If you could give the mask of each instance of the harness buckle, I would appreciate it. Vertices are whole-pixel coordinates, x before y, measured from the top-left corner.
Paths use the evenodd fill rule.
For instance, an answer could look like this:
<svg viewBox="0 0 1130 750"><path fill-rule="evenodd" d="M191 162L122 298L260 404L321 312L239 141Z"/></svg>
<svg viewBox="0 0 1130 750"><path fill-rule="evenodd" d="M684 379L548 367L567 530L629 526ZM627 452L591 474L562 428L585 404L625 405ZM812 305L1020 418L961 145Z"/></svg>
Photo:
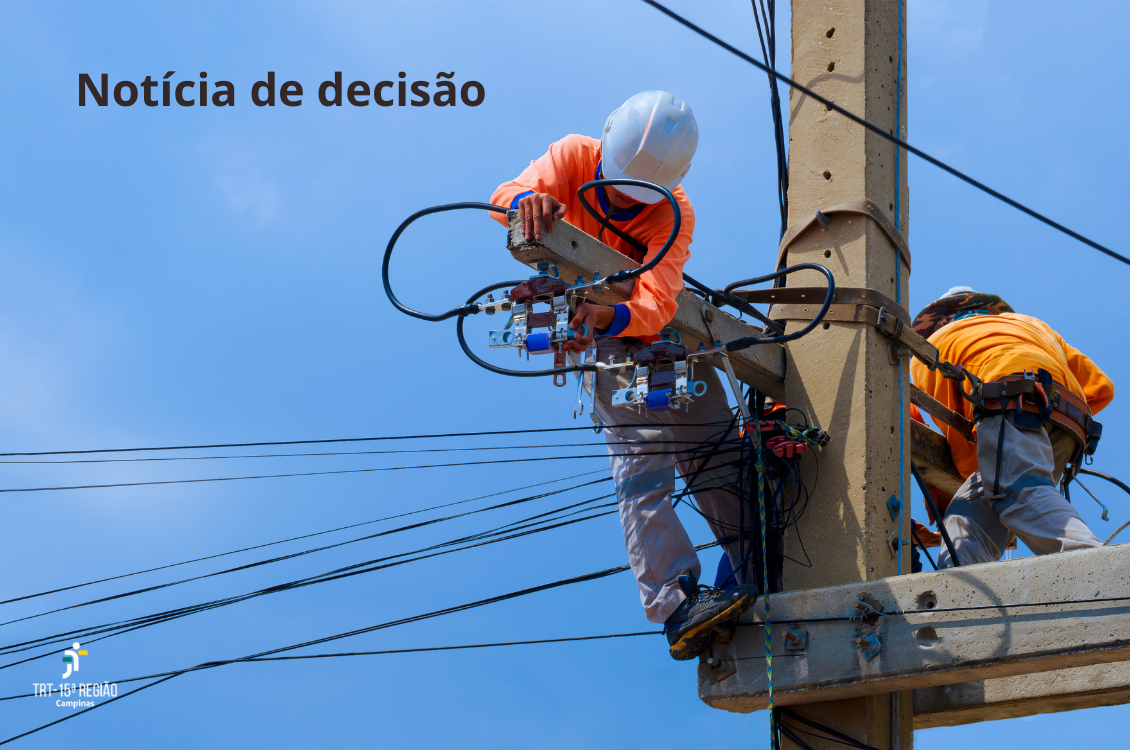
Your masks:
<svg viewBox="0 0 1130 750"><path fill-rule="evenodd" d="M978 408L983 408L983 382L969 371L963 366L957 366L956 371L962 375L970 382L970 389L968 393L965 390L964 386L961 386L959 381L958 389L963 398L964 398Z"/></svg>
<svg viewBox="0 0 1130 750"><path fill-rule="evenodd" d="M1102 424L1092 418L1087 417L1085 421L1086 445L1083 452L1088 456L1094 455L1102 435Z"/></svg>
<svg viewBox="0 0 1130 750"><path fill-rule="evenodd" d="M878 313L876 322L876 326L881 331L889 338L894 339L898 339L902 331L904 324L901 318L893 314L884 307L880 307ZM894 320L894 328L893 332L888 332L884 326L885 321L889 319Z"/></svg>

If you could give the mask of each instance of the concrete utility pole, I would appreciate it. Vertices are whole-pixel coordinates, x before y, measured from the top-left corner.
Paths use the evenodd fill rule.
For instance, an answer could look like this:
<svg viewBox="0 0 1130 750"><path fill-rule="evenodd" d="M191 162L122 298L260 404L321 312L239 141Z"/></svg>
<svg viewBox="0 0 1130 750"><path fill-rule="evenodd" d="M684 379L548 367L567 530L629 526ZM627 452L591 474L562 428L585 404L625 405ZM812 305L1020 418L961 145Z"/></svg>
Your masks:
<svg viewBox="0 0 1130 750"><path fill-rule="evenodd" d="M908 364L901 366L904 436L900 436L900 369L890 362L890 341L872 326L849 322L826 322L813 333L788 345L787 404L804 412L833 437L820 455L818 488L797 528L813 564L808 568L785 566L784 589L810 589L897 575L887 539L897 528L887 504L892 494L909 501L909 454L900 472L900 437L909 450ZM895 225L907 237L908 199L905 153L896 179L896 150L891 144L794 90L790 95L790 158L789 225L795 227L810 222L818 210L826 213L827 227L816 221L793 238L787 250L788 265L807 261L822 264L834 273L838 287L870 288L908 306L910 265L877 221L860 213L828 211L836 206L868 200ZM792 0L792 77L848 109L905 137L906 110L904 32L900 0ZM912 701L908 692L794 706L792 710L877 748L908 750L912 744ZM823 286L823 278L805 271L788 279L788 286ZM794 534L789 536L787 554L794 559L805 559ZM838 746L806 735L803 739L818 750ZM908 539L910 512L906 510L901 538ZM903 552L903 573L909 572L909 545ZM806 481L811 487L815 477L810 467ZM797 747L783 738L785 749ZM791 321L790 330L805 324Z"/></svg>

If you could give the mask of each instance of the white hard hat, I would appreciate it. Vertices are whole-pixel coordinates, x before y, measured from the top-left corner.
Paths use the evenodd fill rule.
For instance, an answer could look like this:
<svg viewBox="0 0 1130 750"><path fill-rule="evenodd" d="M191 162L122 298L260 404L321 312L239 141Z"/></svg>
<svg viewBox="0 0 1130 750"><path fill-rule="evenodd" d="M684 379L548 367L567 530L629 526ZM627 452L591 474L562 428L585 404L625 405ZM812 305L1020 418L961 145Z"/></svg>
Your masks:
<svg viewBox="0 0 1130 750"><path fill-rule="evenodd" d="M966 293L977 293L973 288L966 286L956 286L951 288L939 298L939 300Z"/></svg>
<svg viewBox="0 0 1130 750"><path fill-rule="evenodd" d="M690 106L669 93L661 91L646 91L633 96L609 116L602 135L602 172L606 179L634 179L652 182L672 190L679 184L689 169L698 141L698 128ZM636 200L651 204L665 199L656 191L635 186L615 186L617 190Z"/></svg>

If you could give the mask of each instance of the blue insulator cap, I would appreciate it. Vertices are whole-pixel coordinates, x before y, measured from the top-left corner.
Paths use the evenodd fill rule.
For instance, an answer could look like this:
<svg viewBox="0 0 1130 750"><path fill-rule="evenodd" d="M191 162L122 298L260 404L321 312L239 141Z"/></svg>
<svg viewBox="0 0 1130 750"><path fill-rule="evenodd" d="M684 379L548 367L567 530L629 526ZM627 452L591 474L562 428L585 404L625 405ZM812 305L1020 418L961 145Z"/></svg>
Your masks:
<svg viewBox="0 0 1130 750"><path fill-rule="evenodd" d="M546 353L551 350L550 338L548 333L536 333L528 335L525 342L526 348L531 354Z"/></svg>
<svg viewBox="0 0 1130 750"><path fill-rule="evenodd" d="M650 391L647 396L647 408L652 411L667 411L673 409L670 399L672 392L670 388L657 391Z"/></svg>

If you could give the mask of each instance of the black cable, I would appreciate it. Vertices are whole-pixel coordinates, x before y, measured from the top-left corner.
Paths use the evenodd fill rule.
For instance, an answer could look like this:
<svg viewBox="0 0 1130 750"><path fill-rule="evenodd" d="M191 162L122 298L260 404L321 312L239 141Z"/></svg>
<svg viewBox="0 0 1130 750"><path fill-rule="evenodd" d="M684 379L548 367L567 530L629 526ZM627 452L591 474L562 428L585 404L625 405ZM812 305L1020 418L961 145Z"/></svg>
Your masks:
<svg viewBox="0 0 1130 750"><path fill-rule="evenodd" d="M462 605L376 625L320 639L252 655L244 658L249 659L283 652L395 626L419 621L466 610L534 593L567 585L595 580L629 570L630 566L624 565L558 581ZM0 666L0 669L34 660L57 653L57 650ZM695 552L718 546L718 541L695 545Z"/></svg>
<svg viewBox="0 0 1130 750"><path fill-rule="evenodd" d="M772 321L754 307L745 301L711 288L692 277L684 271L682 275L683 281L701 292L705 297L706 301L718 307L729 306L752 316L778 333L783 333L784 329L776 321ZM641 258L645 258L649 250L648 246L613 224L607 217L601 215L590 208L589 212L602 227L618 237L639 253Z"/></svg>
<svg viewBox="0 0 1130 750"><path fill-rule="evenodd" d="M263 596L306 587L411 563L426 559L502 542L571 525L617 513L613 510L537 528L519 530L515 533L448 549L452 545L479 538L489 532L472 535L410 552L396 554L347 566L328 572L246 593L177 608L117 622L85 627L6 645L0 648L0 653L7 655L30 650L38 646L77 640L92 643L126 633ZM50 651L0 665L0 670L53 655L57 651ZM396 560L426 551L439 549L428 554L421 554L413 558Z"/></svg>
<svg viewBox="0 0 1130 750"><path fill-rule="evenodd" d="M653 635L661 635L664 631L646 631L642 632L610 634L604 635L490 643L468 644L464 645L371 651L246 658L202 663L191 668L142 677L129 678L113 681L116 685L156 678L158 681L100 703L15 736L0 741L3 744L19 739L117 700L185 673L240 663L244 664L283 661L349 657L461 650L602 640ZM0 697L1 701L37 696L33 693Z"/></svg>
<svg viewBox="0 0 1130 750"><path fill-rule="evenodd" d="M648 4L695 32L793 88L813 98L830 110L834 110L899 147L903 148L956 177L1038 220L1115 259L1130 265L1130 259L1071 230L1063 225L1008 197L904 141L881 127L872 123L774 70L667 8L654 0L642 0Z"/></svg>
<svg viewBox="0 0 1130 750"><path fill-rule="evenodd" d="M951 539L945 526L944 519L940 513L929 491L929 487L916 464L912 460L911 465L911 471L928 506L936 521L936 525L950 555L954 568L961 566Z"/></svg>
<svg viewBox="0 0 1130 750"><path fill-rule="evenodd" d="M792 728L782 722L778 724L779 731L785 735L789 739L803 750L814 750L813 748L802 740L794 733Z"/></svg>
<svg viewBox="0 0 1130 750"><path fill-rule="evenodd" d="M787 708L778 709L785 715L794 720L825 733L831 735L831 737L820 737L822 739L843 744L863 750L877 750L877 749L845 734L824 725L802 716Z"/></svg>
<svg viewBox="0 0 1130 750"><path fill-rule="evenodd" d="M647 631L588 636L553 638L517 641L467 644L461 645L330 653L233 659L206 662L191 668L122 679L104 681L114 684L123 684L162 677L179 675L191 671L197 671L235 664L247 664L334 658L452 651L528 645L536 645L614 639L663 634L663 630ZM36 697L36 693L5 696L0 697L0 701L4 701Z"/></svg>
<svg viewBox="0 0 1130 750"><path fill-rule="evenodd" d="M588 574L541 585L423 614L366 627L255 654L227 662L232 663L252 660L341 639L463 611L568 585L600 579L630 569L627 565ZM182 674L208 668L211 663L207 663L178 671L156 682L88 708L16 736L0 741L0 744L5 744L86 712L105 705Z"/></svg>
<svg viewBox="0 0 1130 750"><path fill-rule="evenodd" d="M477 356L471 349L466 340L463 327L465 318L460 316L456 324L456 335L463 352L472 362L489 371L498 374L514 377L534 377L553 376L584 372L597 372L596 363L589 363L539 370L514 370L493 365ZM476 292L468 299L468 304L491 291L503 288L516 286L519 282L509 281L491 285Z"/></svg>
<svg viewBox="0 0 1130 750"><path fill-rule="evenodd" d="M322 583L345 576L336 574L346 573L350 570L354 570L398 558L408 557L412 555L418 555L418 553L454 546L454 544L458 544L470 541L484 539L490 535L500 533L516 525L540 518L559 513L578 506L596 502L601 499L604 499L611 496L607 495L587 500L583 503L569 505L562 508L558 508L552 511L531 516L522 520L499 526L494 530L486 532L481 532L456 539L411 551L398 553L398 555L372 559L342 568L338 568L326 573L299 579L295 581L284 584L280 584L271 587L267 590L234 596L225 600L216 600L200 604L190 605L187 607L155 614L155 616L147 616L143 618L136 618L115 623L107 623L113 629L128 626L140 621L155 617L161 619L157 621L163 621L170 616L174 619L183 616L182 612L189 614L207 609L211 609L213 605L224 605L227 603L236 603L236 601L242 601L255 595L259 595L263 593L276 593L279 591L289 590L291 588L307 585L311 583ZM132 595L156 590L188 581L193 581L200 578L212 577L226 573L236 572L243 569L269 564L276 561L284 560L305 555L309 553L340 546L355 541L361 541L403 531L415 529L418 527L448 520L452 518L456 518L486 511L493 509L515 505L527 502L534 499L538 499L558 494L565 491L591 485L608 480L606 478L583 483L583 485L563 489L544 492L544 494L536 495L526 498L522 498L505 503L462 514L459 514L417 524L413 524L394 530L387 531L354 540L343 542L329 546L296 552L286 556L255 562L243 566L239 566L230 570L221 570L221 572L204 575L182 581L147 587L140 590L112 596L108 596L108 598L101 599L74 605L49 612L45 612L41 614L48 614L65 609L74 609L83 605L97 603L114 599L120 599L124 596ZM494 541L504 541L532 533L536 533L542 531L547 531L555 529L560 526L569 525L576 522L572 522L562 523L537 529L531 532L525 532ZM108 625L99 625L97 626L89 626L84 630L76 630L66 634L56 634L52 636L46 637L48 639L61 636L76 637L79 635L85 636L88 630L98 628L104 628ZM0 652L5 651L9 651L17 646L24 646L38 642L42 642L45 638L40 638L32 641L0 647ZM392 566L386 565L378 565L380 566L370 568L363 570L359 570L360 573L367 573L377 569L381 569ZM407 561L415 561L419 559L425 559L428 557L434 557L434 555L427 555L427 556L416 558L409 560L399 562L393 565L400 565ZM22 596L18 599L9 601L16 601L34 598L32 597L44 594L34 594L27 596ZM472 546L448 551L460 551L463 549L468 549L481 546L481 544L472 544ZM589 520L607 514L599 514L595 516L590 516L583 518L579 521ZM66 587L61 589L42 593L54 593L57 591L66 591ZM469 500L460 500L460 502L448 505L453 505L465 502L469 502ZM71 587L77 587L90 584L82 584ZM0 625L8 625L9 621L1 624ZM114 578L108 578L104 581L110 581ZM609 504L608 508L617 504ZM19 618L22 619L32 619L30 618ZM131 576L137 574L127 574ZM118 576L122 578L128 576ZM102 582L92 582L96 584ZM480 498L470 498L473 499L482 499ZM607 506L598 506L602 508ZM175 566L166 566L170 568ZM19 651L23 651L22 647ZM695 477L698 477L696 472ZM497 493L502 495L502 492Z"/></svg>
<svg viewBox="0 0 1130 750"><path fill-rule="evenodd" d="M728 293L736 287L756 284L785 277L789 274L802 270L817 270L826 277L828 284L825 299L819 311L810 323L801 329L790 334L765 337L744 337L726 343L725 347L728 352L738 351L759 344L773 344L790 342L806 335L822 322L829 309L835 293L835 280L830 271L821 265L812 263L801 263L764 276L738 281L725 287L724 292Z"/></svg>
<svg viewBox="0 0 1130 750"><path fill-rule="evenodd" d="M1130 487L1116 478L1110 475L1090 469L1080 467L1077 471L1080 473L1104 479L1114 484L1129 494L1130 494Z"/></svg>
<svg viewBox="0 0 1130 750"><path fill-rule="evenodd" d="M356 543L393 535L489 511L510 507L554 495L573 488L569 488L510 501L483 508L419 522L348 540L247 563L234 567L98 598L18 618L0 623L0 627L61 612L110 601L114 601L183 584L248 570ZM573 504L499 527L503 529L514 525L613 497L615 494L607 494L578 503Z"/></svg>
<svg viewBox="0 0 1130 750"><path fill-rule="evenodd" d="M251 480L364 473L470 466L474 466L546 461L607 458L610 454L589 454L591 455L571 456L533 457L514 459L498 459L486 461L461 462L415 466L386 467L261 475L170 480L65 486L18 488L0 488L0 493L35 492L114 488L182 484ZM662 451L629 454L634 456L679 454L683 451Z"/></svg>
<svg viewBox="0 0 1130 750"><path fill-rule="evenodd" d="M493 436L589 430L594 428L582 426L580 427L565 427L447 433L349 438L234 443L122 448L0 453L0 457L67 455L164 451L254 447L361 442ZM603 425L607 427L638 428L645 429L656 425L650 424L625 424L623 425Z"/></svg>
<svg viewBox="0 0 1130 750"><path fill-rule="evenodd" d="M788 226L788 167L784 141L784 132L777 81L773 75L768 75L777 169L777 182L780 217L780 237L784 236ZM775 0L769 0L767 10L763 1L759 12L757 0L750 0L763 56L769 67L775 69L776 36L775 31ZM764 18L765 31L762 30L762 18Z"/></svg>
<svg viewBox="0 0 1130 750"><path fill-rule="evenodd" d="M515 450L534 450L538 449L605 446L605 442L590 442L592 443L538 444L532 445L514 444L499 446L485 446L445 448L411 449L380 451L353 451L259 454L125 458L83 459L17 461L0 461L0 465L66 465L153 462L215 460L234 459L258 459L304 457L325 457L391 455L434 453ZM636 445L655 444L688 444L696 441L664 440L639 440L630 442Z"/></svg>
<svg viewBox="0 0 1130 750"><path fill-rule="evenodd" d="M912 523L912 536L918 544L918 546L926 556L932 567L935 572L938 568L937 565L919 536L913 526L913 521Z"/></svg>
<svg viewBox="0 0 1130 750"><path fill-rule="evenodd" d="M118 696L113 697L98 704L64 716L64 717L39 726L33 729L0 741L0 745L6 744L38 732L50 727L84 714L88 712L104 706L171 679L177 675L172 675Z"/></svg>
<svg viewBox="0 0 1130 750"><path fill-rule="evenodd" d="M479 496L371 520L251 546L123 574L25 595L5 600L0 600L0 605L8 604L103 583L222 557L363 526L475 501L602 472L607 470L601 469ZM611 480L612 476L608 476L545 494L557 494Z"/></svg>
<svg viewBox="0 0 1130 750"><path fill-rule="evenodd" d="M584 184L577 190L577 197L585 210L599 221L601 220L599 213L587 200L584 195L588 190L605 186L632 186L650 189L661 194L671 206L673 215L673 225L669 236L661 248L650 261L644 262L636 269L618 271L606 277L605 282L610 285L625 282L636 278L658 265L674 243L680 231L682 222L681 210L672 193L666 188L656 184L641 180L629 179L597 179Z"/></svg>
<svg viewBox="0 0 1130 750"><path fill-rule="evenodd" d="M412 551L374 559L252 592L113 623L91 626L0 647L0 652L9 653L27 650L35 645L61 638L68 640L79 638L92 643L88 636L111 632L103 638L235 603L259 596L331 581L451 553L547 531L617 512L613 510L607 512L529 530L522 530L511 535L423 555L419 553L445 548L497 534L523 521L507 524L494 530L471 535ZM0 666L3 669L50 655L50 652ZM387 562L412 555L420 555L412 559ZM530 517L535 519L563 509ZM703 549L714 545L706 544ZM608 507L617 505L611 502Z"/></svg>
<svg viewBox="0 0 1130 750"><path fill-rule="evenodd" d="M425 321L438 322L453 317L462 317L480 312L478 307L470 304L438 314L430 314L417 311L407 307L399 301L392 289L389 277L389 269L392 252L397 241L406 228L421 217L437 213L463 209L477 209L506 214L509 209L496 205L478 202L463 202L433 206L415 212L401 223L391 237L386 247L382 265L382 280L387 297L397 309L408 315Z"/></svg>
<svg viewBox="0 0 1130 750"><path fill-rule="evenodd" d="M742 313L749 314L771 330L777 333L784 333L784 328L776 321L771 320L759 310L743 300L710 288L684 272L683 277L684 282L702 292L708 302L718 307L730 306Z"/></svg>

